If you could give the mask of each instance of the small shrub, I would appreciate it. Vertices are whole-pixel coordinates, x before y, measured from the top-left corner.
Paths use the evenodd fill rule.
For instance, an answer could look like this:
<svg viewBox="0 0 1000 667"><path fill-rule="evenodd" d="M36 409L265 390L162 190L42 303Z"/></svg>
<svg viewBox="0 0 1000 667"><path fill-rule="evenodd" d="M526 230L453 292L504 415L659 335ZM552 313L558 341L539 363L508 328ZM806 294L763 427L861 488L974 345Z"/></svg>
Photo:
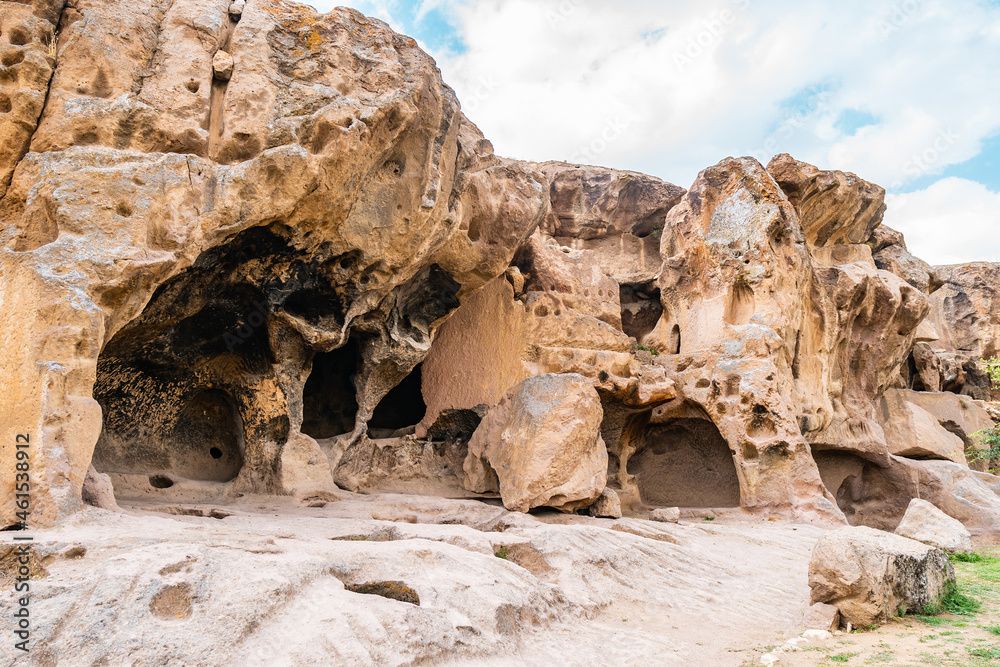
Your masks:
<svg viewBox="0 0 1000 667"><path fill-rule="evenodd" d="M950 560L953 562L974 563L979 563L987 560L977 553L968 554L964 553L954 553L949 555Z"/></svg>
<svg viewBox="0 0 1000 667"><path fill-rule="evenodd" d="M507 546L502 544L495 550L494 555L499 558L507 560L509 555L509 550Z"/></svg>
<svg viewBox="0 0 1000 667"><path fill-rule="evenodd" d="M1000 636L1000 626L988 626L984 627L984 629L993 634Z"/></svg>
<svg viewBox="0 0 1000 667"><path fill-rule="evenodd" d="M842 654L830 655L825 656L830 660L834 662L847 662L853 657L857 656L857 653L840 653Z"/></svg>
<svg viewBox="0 0 1000 667"><path fill-rule="evenodd" d="M656 356L660 353L655 348L643 345L639 345L638 350L649 352L652 356Z"/></svg>
<svg viewBox="0 0 1000 667"><path fill-rule="evenodd" d="M1000 386L1000 358L993 357L995 358L984 359L980 361L980 365L983 370L987 372L994 385Z"/></svg>
<svg viewBox="0 0 1000 667"><path fill-rule="evenodd" d="M942 608L947 612L955 615L970 616L979 612L982 606L981 602L960 592L956 586L952 584L948 587L941 604Z"/></svg>

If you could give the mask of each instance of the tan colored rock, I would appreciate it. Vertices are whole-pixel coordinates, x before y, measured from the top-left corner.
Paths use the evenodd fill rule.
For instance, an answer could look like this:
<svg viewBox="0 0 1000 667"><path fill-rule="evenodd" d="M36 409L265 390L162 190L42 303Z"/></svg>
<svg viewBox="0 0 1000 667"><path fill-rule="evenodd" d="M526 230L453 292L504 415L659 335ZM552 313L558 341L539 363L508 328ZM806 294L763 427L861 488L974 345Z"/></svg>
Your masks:
<svg viewBox="0 0 1000 667"><path fill-rule="evenodd" d="M936 267L936 271L944 284L932 297L932 317L941 335L941 339L935 349L961 352L981 358L996 356L1000 348L1000 322L995 314L1000 311L997 301L997 287L1000 283L1000 265L982 262L959 265Z"/></svg>
<svg viewBox="0 0 1000 667"><path fill-rule="evenodd" d="M889 452L895 455L916 458L946 459L960 464L966 464L965 444L961 438L942 427L936 417L919 406L901 399L899 390L890 390L881 400L880 418Z"/></svg>
<svg viewBox="0 0 1000 667"><path fill-rule="evenodd" d="M990 400L996 397L988 376L979 364L981 359L996 356L999 350L1000 322L996 314L1000 309L997 303L996 286L1000 273L999 265L983 262L959 265L935 267L934 271L942 286L931 295L932 312L929 318L938 334L937 339L929 343L938 358L941 388L946 391L968 395L980 400ZM926 360L914 359L919 367L924 366L929 374L933 372Z"/></svg>
<svg viewBox="0 0 1000 667"><path fill-rule="evenodd" d="M904 402L912 404L932 415L939 425L962 440L967 453L977 445L975 434L994 425L994 420L982 404L967 397L948 392L920 392L895 389L885 391L882 401L887 406L897 406ZM965 458L955 462L966 463Z"/></svg>
<svg viewBox="0 0 1000 667"><path fill-rule="evenodd" d="M593 504L605 489L607 478L607 454L599 429L603 413L599 397L588 380L576 374L536 376L514 386L487 415L469 443L469 452L465 462L466 488L475 492L498 491L509 510L525 512L534 507L547 506L568 512Z"/></svg>
<svg viewBox="0 0 1000 667"><path fill-rule="evenodd" d="M120 511L114 492L110 476L96 471L92 465L88 468L81 493L83 502L92 506L112 511Z"/></svg>
<svg viewBox="0 0 1000 667"><path fill-rule="evenodd" d="M910 503L900 524L894 532L898 535L903 536L942 550L948 553L959 553L970 554L974 552L972 539L968 530L958 521L949 516L927 501L915 497Z"/></svg>
<svg viewBox="0 0 1000 667"><path fill-rule="evenodd" d="M665 523L678 523L680 519L680 509L676 507L669 508L657 508L650 513L650 520Z"/></svg>
<svg viewBox="0 0 1000 667"><path fill-rule="evenodd" d="M885 190L852 174L838 171L823 171L811 165L798 161L785 153L774 157L768 165L768 171L786 194L799 216L806 239L810 245L819 247L845 243L861 244L866 242L880 223L885 210L884 198Z"/></svg>
<svg viewBox="0 0 1000 667"><path fill-rule="evenodd" d="M826 495L798 422L805 406L792 401L797 374L804 380L811 356L805 352L806 336L799 333L803 326L810 273L810 256L796 213L774 181L754 159L729 159L702 172L681 204L671 210L660 246L666 267L659 281L664 312L659 330L669 335L657 345L661 353L681 352L668 360L680 397L654 414L654 420L706 418L717 428L734 459L739 483L739 505L749 508L779 508L797 516L842 520L831 498ZM642 445L634 440L621 448L623 453ZM625 489L631 480L620 472L619 482ZM814 378L815 386L826 387L825 379Z"/></svg>
<svg viewBox="0 0 1000 667"><path fill-rule="evenodd" d="M621 504L617 494L613 489L605 488L597 499L588 509L588 513L592 516L596 517L620 519L622 516Z"/></svg>
<svg viewBox="0 0 1000 667"><path fill-rule="evenodd" d="M879 269L889 271L901 278L917 289L926 294L930 294L938 285L938 278L933 268L926 262L910 254L903 245L895 244L885 248L874 255L874 260Z"/></svg>
<svg viewBox="0 0 1000 667"><path fill-rule="evenodd" d="M225 51L220 50L214 56L212 62L212 66L215 79L222 81L229 81L232 77L234 66L234 61L233 56Z"/></svg>
<svg viewBox="0 0 1000 667"><path fill-rule="evenodd" d="M930 343L940 339L937 329L932 320L928 319L925 319L918 328L915 340L918 343Z"/></svg>
<svg viewBox="0 0 1000 667"><path fill-rule="evenodd" d="M320 492L334 492L337 488L334 483L328 459L315 440L307 435L300 433L291 436L281 449L280 468L280 485L286 492L294 494L304 494Z"/></svg>
<svg viewBox="0 0 1000 667"><path fill-rule="evenodd" d="M526 282L517 293L508 277L499 278L473 297L441 327L423 367L423 395L428 409L418 434L431 425L442 409L468 409L482 403L494 405L510 387L525 378L547 373L576 373L587 376L607 399L633 406L656 406L676 396L673 385L659 364L640 360L628 335L621 330L624 308L620 305L618 284L601 270L591 251L570 249L538 232L516 254L517 275Z"/></svg>
<svg viewBox="0 0 1000 667"><path fill-rule="evenodd" d="M814 549L809 569L811 601L834 605L840 611L842 622L858 627L882 624L902 612L917 612L940 603L949 585L954 585L955 574L946 554L940 550L900 536L865 527L850 527L830 532L822 536Z"/></svg>
<svg viewBox="0 0 1000 667"><path fill-rule="evenodd" d="M967 466L944 460L915 460L892 455L888 466L880 466L845 452L820 452L817 459L827 484L850 523L891 531L899 526L912 499L920 498L933 504L949 516L961 522L977 542L992 543L1000 537L1000 477L972 470ZM836 456L841 459L839 468L826 459Z"/></svg>
<svg viewBox="0 0 1000 667"><path fill-rule="evenodd" d="M940 392L942 382L941 359L926 342L918 342L914 345L911 355L913 363L914 376L909 379L908 386L912 388L927 392ZM924 325L929 321L925 320Z"/></svg>
<svg viewBox="0 0 1000 667"><path fill-rule="evenodd" d="M28 150L28 146L43 109L50 81L56 62L55 28L64 1L50 3L14 2L0 3L0 81L0 147L0 200L8 189L15 167Z"/></svg>
<svg viewBox="0 0 1000 667"><path fill-rule="evenodd" d="M10 442L20 433L32 438L33 520L44 525L76 507L97 440L99 470L134 476L168 475L179 489L196 479L236 492L290 492L282 482L323 464L315 450L281 452L285 444L347 435L346 448L359 441L380 401L426 356L434 332L462 301L506 270L515 251L549 211L541 174L528 166L494 157L491 146L464 116L433 62L413 41L349 9L322 15L283 1L247 5L238 24L230 22L228 1L177 0L164 12L150 4L98 1L75 6L61 33L58 65L29 154L19 160L0 207L0 300L4 302L0 362L14 389L0 408L0 438ZM230 82L213 82L212 58L222 48L241 63ZM2 520L11 521L11 456L0 452ZM319 396L330 396L341 412L318 411ZM367 55L363 63L353 56L362 47Z"/></svg>
<svg viewBox="0 0 1000 667"><path fill-rule="evenodd" d="M551 215L543 225L543 231L569 247L590 250L606 274L623 284L641 283L654 280L660 269L658 240L664 226L666 213L679 202L685 189L651 176L634 172L560 162L546 162L538 166L550 182Z"/></svg>

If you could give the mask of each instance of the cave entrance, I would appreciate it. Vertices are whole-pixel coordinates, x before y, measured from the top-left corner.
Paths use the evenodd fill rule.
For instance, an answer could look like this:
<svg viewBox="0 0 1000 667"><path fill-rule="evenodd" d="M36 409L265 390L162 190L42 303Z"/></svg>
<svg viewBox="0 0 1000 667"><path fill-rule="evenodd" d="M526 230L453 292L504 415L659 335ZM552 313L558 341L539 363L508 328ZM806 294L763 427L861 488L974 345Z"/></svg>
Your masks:
<svg viewBox="0 0 1000 667"><path fill-rule="evenodd" d="M813 450L813 456L824 484L851 525L861 525L891 532L898 526L913 495L911 485L903 478L853 453L839 450Z"/></svg>
<svg viewBox="0 0 1000 667"><path fill-rule="evenodd" d="M176 477L200 481L226 482L236 478L244 463L246 435L237 400L248 388L238 378L239 373L258 374L271 365L264 316L260 311L261 293L244 284L212 291L203 289L183 294L191 286L176 280L158 290L143 313L114 336L99 355L94 395L102 409L103 423L92 461L96 470L107 473L144 474L158 480ZM166 483L150 484L156 488L170 488Z"/></svg>
<svg viewBox="0 0 1000 667"><path fill-rule="evenodd" d="M651 283L642 284L623 284L620 288L622 330L626 335L635 338L640 344L646 336L653 331L662 316L663 308L660 299L660 290Z"/></svg>
<svg viewBox="0 0 1000 667"><path fill-rule="evenodd" d="M415 427L425 416L427 409L422 392L422 364L418 364L407 376L382 399L376 407L368 424L370 436L374 438L390 437L397 431Z"/></svg>
<svg viewBox="0 0 1000 667"><path fill-rule="evenodd" d="M303 390L303 419L301 432L317 440L328 439L354 431L358 409L357 394L354 379L358 371L360 352L357 341L351 338L341 347L330 352L318 354L313 361L312 370Z"/></svg>
<svg viewBox="0 0 1000 667"><path fill-rule="evenodd" d="M738 507L740 503L740 484L733 456L727 443L715 425L709 420L693 418L678 418L663 424L652 424L644 430L642 446L627 462L627 472L635 477L642 503L653 506L700 507L707 508Z"/></svg>

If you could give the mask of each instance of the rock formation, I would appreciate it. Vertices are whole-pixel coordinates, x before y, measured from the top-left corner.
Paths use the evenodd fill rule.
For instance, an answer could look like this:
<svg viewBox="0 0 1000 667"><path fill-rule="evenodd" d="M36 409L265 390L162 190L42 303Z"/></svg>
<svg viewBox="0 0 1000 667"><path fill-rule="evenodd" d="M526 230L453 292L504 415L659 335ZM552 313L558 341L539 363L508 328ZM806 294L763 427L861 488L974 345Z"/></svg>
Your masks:
<svg viewBox="0 0 1000 667"><path fill-rule="evenodd" d="M570 512L593 504L606 489L608 461L607 449L599 433L603 415L599 396L587 378L574 374L550 374L530 378L514 386L490 412L470 439L464 467L466 489L478 493L499 492L507 509L525 512L535 507L546 506Z"/></svg>
<svg viewBox="0 0 1000 667"><path fill-rule="evenodd" d="M91 458L120 483L135 475L157 488L185 479L231 483L232 489L286 493L332 482L327 455L318 443L340 436L352 444L362 437L380 402L427 355L433 331L467 296L499 274L549 210L541 173L531 166L494 157L489 143L465 117L429 56L379 22L342 8L322 17L299 5L279 1L252 3L233 15L228 0L120 3L108 0L60 6L3 3L5 104L17 102L0 120L18 155L0 171L6 192L0 204L0 296L5 334L0 352L10 390L0 412L4 443L23 432L32 438L35 522L48 523L76 506ZM3 449L3 525L15 524L10 499L13 458ZM223 50L234 59L228 80L212 69ZM55 58L48 47L56 20L60 26Z"/></svg>
<svg viewBox="0 0 1000 667"><path fill-rule="evenodd" d="M519 512L540 506L612 516L675 508L895 529L913 498L925 498L963 523L977 540L998 534L998 478L967 466L977 431L990 425L991 388L977 361L997 352L996 266L931 267L908 253L902 234L881 225L885 190L850 173L826 171L780 154L765 167L752 158L729 158L702 171L689 189L633 172L558 162L528 163L497 157L417 43L350 9L322 15L284 0L139 2L34 0L32 4L0 2L0 134L11 149L0 155L0 357L9 385L0 413L0 439L30 436L35 524L51 524L79 506L91 463L87 497L110 508L104 473L119 496L152 499L256 493L335 497L337 489L494 494ZM13 526L13 449L0 451L2 520Z"/></svg>
<svg viewBox="0 0 1000 667"><path fill-rule="evenodd" d="M940 606L941 600L955 583L954 570L945 552L910 539L865 527L851 527L829 532L820 538L814 550L809 569L809 578L812 602L831 604L839 609L843 623L859 627L878 625L905 612L921 613L925 610Z"/></svg>
<svg viewBox="0 0 1000 667"><path fill-rule="evenodd" d="M974 553L971 535L960 522L944 513L932 504L920 499L914 498L910 503L902 521L894 533L915 540L949 553L957 553L970 554Z"/></svg>

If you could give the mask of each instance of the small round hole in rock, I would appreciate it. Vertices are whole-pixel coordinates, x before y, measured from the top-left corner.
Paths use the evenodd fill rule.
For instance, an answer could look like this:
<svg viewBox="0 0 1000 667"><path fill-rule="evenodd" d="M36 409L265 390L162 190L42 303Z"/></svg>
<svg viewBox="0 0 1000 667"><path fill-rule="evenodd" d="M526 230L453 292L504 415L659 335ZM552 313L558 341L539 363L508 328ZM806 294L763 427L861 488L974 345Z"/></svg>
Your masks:
<svg viewBox="0 0 1000 667"><path fill-rule="evenodd" d="M130 217L134 211L131 205L125 202L119 202L116 206L116 213L123 217Z"/></svg>
<svg viewBox="0 0 1000 667"><path fill-rule="evenodd" d="M200 82L196 80L192 79L185 83L185 87L192 93L197 93L200 88Z"/></svg>
<svg viewBox="0 0 1000 667"><path fill-rule="evenodd" d="M10 98L5 95L0 94L0 113L6 113L10 112L12 108L12 104Z"/></svg>
<svg viewBox="0 0 1000 667"><path fill-rule="evenodd" d="M216 447L212 447L209 451L210 454L213 459L219 459L223 457L223 453L220 449Z"/></svg>
<svg viewBox="0 0 1000 667"><path fill-rule="evenodd" d="M148 477L151 487L159 489L164 489L172 487L175 483L170 478L162 475L152 475Z"/></svg>

